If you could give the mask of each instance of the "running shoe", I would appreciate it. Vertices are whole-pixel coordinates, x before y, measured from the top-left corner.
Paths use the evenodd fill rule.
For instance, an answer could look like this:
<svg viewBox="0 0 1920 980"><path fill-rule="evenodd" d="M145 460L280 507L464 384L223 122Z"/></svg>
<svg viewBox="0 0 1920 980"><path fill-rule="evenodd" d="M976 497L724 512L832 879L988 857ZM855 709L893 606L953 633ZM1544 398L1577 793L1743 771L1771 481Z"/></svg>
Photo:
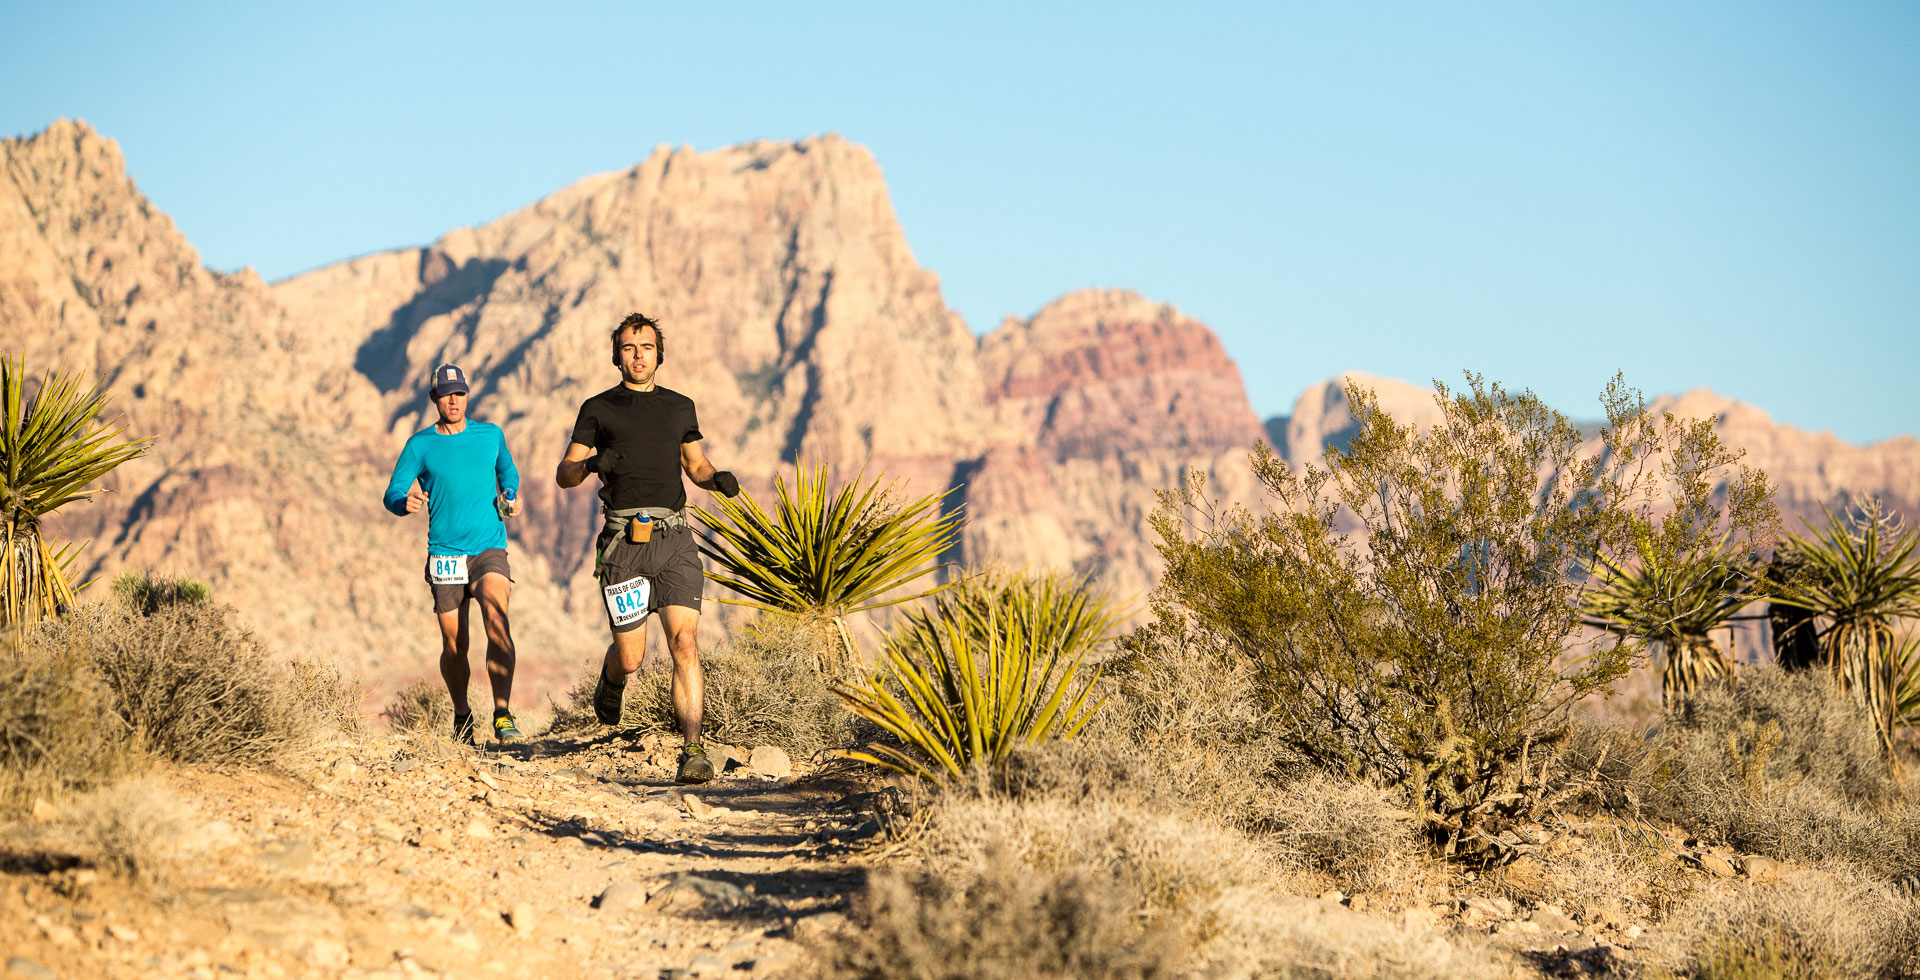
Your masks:
<svg viewBox="0 0 1920 980"><path fill-rule="evenodd" d="M502 745L521 742L523 738L511 713L505 712L498 712L494 718L493 723L497 741Z"/></svg>
<svg viewBox="0 0 1920 980"><path fill-rule="evenodd" d="M453 715L453 741L465 745L476 745L475 729L473 717L471 713Z"/></svg>
<svg viewBox="0 0 1920 980"><path fill-rule="evenodd" d="M712 779L715 773L714 768L706 753L703 745L690 744L683 747L680 758L676 781L683 784L703 783Z"/></svg>
<svg viewBox="0 0 1920 980"><path fill-rule="evenodd" d="M625 685L617 686L611 685L601 670L593 697L593 707L597 720L607 726L617 725L621 721L625 689Z"/></svg>

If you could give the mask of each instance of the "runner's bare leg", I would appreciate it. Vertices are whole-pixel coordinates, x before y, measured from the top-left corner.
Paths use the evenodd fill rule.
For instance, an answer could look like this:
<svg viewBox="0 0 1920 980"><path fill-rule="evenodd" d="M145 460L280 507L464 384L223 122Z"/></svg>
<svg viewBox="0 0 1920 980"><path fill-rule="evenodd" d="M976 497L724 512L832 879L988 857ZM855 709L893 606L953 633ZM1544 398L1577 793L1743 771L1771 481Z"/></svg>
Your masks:
<svg viewBox="0 0 1920 980"><path fill-rule="evenodd" d="M684 738L689 744L700 742L704 702L704 675L697 648L696 636L699 611L687 606L666 606L661 611L662 627L666 634L673 661L672 700L676 718Z"/></svg>
<svg viewBox="0 0 1920 980"><path fill-rule="evenodd" d="M470 714L467 692L471 677L468 655L469 637L467 604L463 601L456 610L437 614L442 642L439 662L440 672L446 684L455 714Z"/></svg>
<svg viewBox="0 0 1920 980"><path fill-rule="evenodd" d="M625 684L629 674L638 669L644 657L645 647L645 624L640 628L612 634L613 640L607 649L603 662L603 674L609 682L617 686Z"/></svg>
<svg viewBox="0 0 1920 980"><path fill-rule="evenodd" d="M509 707L516 661L516 653L510 630L508 603L510 584L506 576L496 572L488 572L480 578L477 590L487 640L486 663L495 710L503 710Z"/></svg>

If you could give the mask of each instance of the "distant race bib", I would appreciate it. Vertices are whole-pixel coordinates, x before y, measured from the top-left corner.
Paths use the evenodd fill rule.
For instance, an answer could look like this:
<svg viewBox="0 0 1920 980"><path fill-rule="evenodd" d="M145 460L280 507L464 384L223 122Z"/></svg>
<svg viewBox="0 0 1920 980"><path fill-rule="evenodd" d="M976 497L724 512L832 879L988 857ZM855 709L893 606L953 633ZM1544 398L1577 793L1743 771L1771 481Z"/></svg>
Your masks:
<svg viewBox="0 0 1920 980"><path fill-rule="evenodd" d="M429 580L434 585L463 585L469 582L467 555L429 555Z"/></svg>
<svg viewBox="0 0 1920 980"><path fill-rule="evenodd" d="M625 581L604 587L603 593L611 621L614 626L624 626L643 619L647 616L651 589L649 580L644 577L636 577Z"/></svg>

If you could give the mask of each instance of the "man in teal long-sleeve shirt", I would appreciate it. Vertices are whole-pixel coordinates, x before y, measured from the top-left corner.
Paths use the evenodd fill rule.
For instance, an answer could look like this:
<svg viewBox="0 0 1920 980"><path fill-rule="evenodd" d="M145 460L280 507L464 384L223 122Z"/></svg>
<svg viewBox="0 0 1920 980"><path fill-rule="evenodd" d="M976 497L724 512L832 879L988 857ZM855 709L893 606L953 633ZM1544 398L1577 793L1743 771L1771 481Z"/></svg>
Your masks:
<svg viewBox="0 0 1920 980"><path fill-rule="evenodd" d="M455 365L442 365L435 369L428 392L439 414L438 422L410 436L400 455L384 495L385 508L399 517L428 510L428 555L426 573L442 638L439 665L454 707L454 737L461 742L474 741L474 723L466 692L471 673L469 661L468 598L479 599L487 641L486 663L494 701L493 722L496 738L504 744L521 740L509 703L516 660L507 610L511 578L506 551L505 518L519 515L519 476L498 425L468 419L466 412L469 389L462 371Z"/></svg>

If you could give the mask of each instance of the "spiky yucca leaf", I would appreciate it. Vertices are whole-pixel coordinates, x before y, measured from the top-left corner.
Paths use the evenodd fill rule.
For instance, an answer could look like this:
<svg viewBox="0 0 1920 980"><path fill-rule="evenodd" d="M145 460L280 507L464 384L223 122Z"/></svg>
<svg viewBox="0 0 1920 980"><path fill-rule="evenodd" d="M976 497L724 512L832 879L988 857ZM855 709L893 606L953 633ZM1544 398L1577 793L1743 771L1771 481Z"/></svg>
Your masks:
<svg viewBox="0 0 1920 980"><path fill-rule="evenodd" d="M1644 537L1636 542L1637 563L1627 565L1598 554L1595 571L1600 584L1584 600L1583 612L1586 624L1622 635L1642 638L1661 647L1666 660L1662 675L1663 697L1669 700L1691 693L1708 680L1732 678L1732 660L1711 640L1711 632L1725 627L1738 611L1753 600L1757 558L1741 551L1728 535L1692 553L1672 553Z"/></svg>
<svg viewBox="0 0 1920 980"><path fill-rule="evenodd" d="M845 754L934 782L959 777L975 764L999 765L1016 746L1077 735L1102 702L1086 703L1099 672L1080 678L1083 657L1093 644L1083 630L1075 640L1057 629L1050 638L1029 633L1028 622L1063 622L1087 615L1063 609L1031 615L1010 615L991 606L949 601L932 614L911 616L887 638L880 668L863 681L840 686L837 691L855 713L899 738L905 748L876 744ZM1107 615L1103 600L1070 600L1056 593L1052 601L1064 606L1086 604L1095 621Z"/></svg>
<svg viewBox="0 0 1920 980"><path fill-rule="evenodd" d="M1853 515L1843 518L1825 510L1825 525L1808 537L1788 534L1782 567L1791 571L1772 577L1767 584L1774 603L1816 615L1827 624L1817 634L1821 660L1831 670L1837 684L1867 709L1885 746L1891 751L1897 699L1896 659L1901 653L1892 627L1895 620L1920 616L1920 532L1908 528L1875 497L1857 502Z"/></svg>
<svg viewBox="0 0 1920 980"><path fill-rule="evenodd" d="M952 584L949 590L933 597L933 605L907 612L908 622L929 624L940 619L963 621L982 629L993 620L993 612L1016 623L1041 649L1055 649L1062 655L1083 654L1107 639L1125 615L1105 593L1094 590L1088 580L1070 580L1054 575L997 569L973 575Z"/></svg>
<svg viewBox="0 0 1920 980"><path fill-rule="evenodd" d="M0 357L0 626L30 622L55 614L73 604L75 588L69 577L78 548L71 544L52 549L40 536L39 519L63 506L101 492L87 487L121 464L144 453L148 439L121 442L125 429L99 420L108 400L100 386L83 387L77 374L52 370L42 377L36 391L29 398L24 360Z"/></svg>
<svg viewBox="0 0 1920 980"><path fill-rule="evenodd" d="M1920 633L1908 637L1898 649L1894 658L1896 679L1894 695L1894 724L1905 727L1920 727Z"/></svg>
<svg viewBox="0 0 1920 980"><path fill-rule="evenodd" d="M883 486L880 479L868 480L864 469L836 491L830 489L829 471L825 464L799 470L794 487L777 477L775 509L770 515L750 493L733 499L714 497L716 510L694 509L709 534L699 547L719 568L706 575L741 596L719 600L768 610L822 616L834 621L844 647L823 669L843 669L852 661L852 643L842 618L847 614L897 604L940 591L945 585L897 596L893 592L940 567L939 555L956 541L963 518L958 510L943 516L938 509L952 490L904 503L895 501L896 481Z"/></svg>

